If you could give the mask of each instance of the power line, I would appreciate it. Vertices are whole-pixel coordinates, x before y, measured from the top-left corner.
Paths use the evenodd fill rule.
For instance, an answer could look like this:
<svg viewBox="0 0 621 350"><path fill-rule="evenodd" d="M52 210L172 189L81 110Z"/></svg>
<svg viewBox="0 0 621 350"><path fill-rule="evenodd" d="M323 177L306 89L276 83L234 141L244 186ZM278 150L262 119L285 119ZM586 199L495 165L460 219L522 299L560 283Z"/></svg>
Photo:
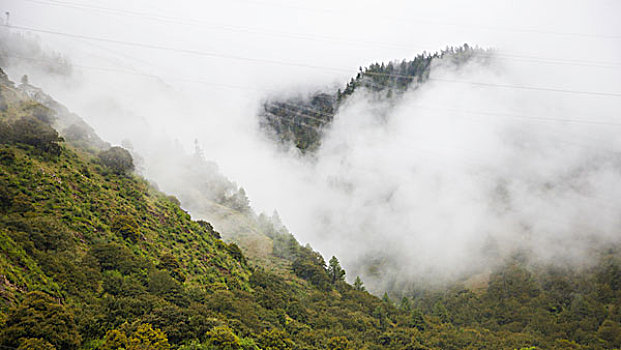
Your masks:
<svg viewBox="0 0 621 350"><path fill-rule="evenodd" d="M102 11L122 15L130 15L161 22L174 23L185 25L210 25L208 28L241 32L258 33L268 35L299 39L320 40L347 43L358 43L375 46L385 47L400 48L412 50L413 46L406 46L394 44L386 44L386 42L353 41L345 39L332 37L293 33L287 33L272 31L267 31L256 28L235 26L231 25L214 25L205 21L194 20L176 17L146 14L141 12L97 6L78 4L55 0L23 0L35 3L56 6L72 8L85 11L90 10ZM500 54L495 52L493 56L503 59L548 64L563 64L604 68L613 68L621 65L621 62L610 62L579 60L558 59L541 57L520 55L507 53Z"/></svg>
<svg viewBox="0 0 621 350"><path fill-rule="evenodd" d="M172 77L162 77L148 73L144 73L133 70L118 69L106 67L100 67L75 64L71 64L71 66L80 69L110 72L115 72L151 78L158 80L166 79L176 81L197 83L217 87L223 87L237 89L260 91L264 91L264 90L254 87L217 83L203 80ZM278 102L278 104L284 105L289 107L288 110L295 109L299 111L295 111L296 115L303 118L315 120L324 124L328 122L327 120L319 119L314 116L300 112L300 110L329 117L334 117L334 114L327 113L310 109L287 102ZM24 56L9 55L0 53L0 57L7 57L39 62L55 63L56 62L51 60L23 57ZM279 116L268 111L264 111L275 116ZM309 124L304 126L315 128Z"/></svg>
<svg viewBox="0 0 621 350"><path fill-rule="evenodd" d="M288 106L293 108L293 109L302 110L308 113L311 113L321 115L330 118L334 117L335 113L329 113L315 110L311 108L308 108L304 106L301 106L286 102L280 101L278 101L271 104L281 105L285 105L285 109ZM306 116L307 116L308 119L312 119L322 123L327 123L328 121L329 120L320 119L313 116L311 116L307 114L302 114ZM290 111L292 109L287 109Z"/></svg>
<svg viewBox="0 0 621 350"><path fill-rule="evenodd" d="M513 28L493 26L487 26L475 24L463 23L452 23L437 21L433 21L426 18L409 18L386 16L376 16L373 17L392 22L395 21L409 23L409 24L419 22L446 26L475 28L487 30L542 34L546 34L560 36L571 36L595 38L610 39L621 39L621 35L594 34L590 33L566 32L539 29L537 28ZM307 11L340 14L343 12L332 9L306 7L288 4L277 4L264 1L254 0L237 0L240 1L264 5L275 6Z"/></svg>
<svg viewBox="0 0 621 350"><path fill-rule="evenodd" d="M225 25L219 24L217 25L204 21L175 17L147 14L140 12L109 8L98 6L91 6L51 0L44 1L42 0L23 0L29 2L48 5L71 8L81 10L93 10L106 12L123 15L129 15L160 22L181 24L186 25L202 26L205 28L225 30L239 32L257 33L267 35L298 39L321 40L345 43L352 43L351 40L327 36L310 35L306 34L274 31L266 30L259 28L235 26L227 24ZM405 48L405 46L389 44L382 42L355 41L355 43L376 46L399 48Z"/></svg>
<svg viewBox="0 0 621 350"><path fill-rule="evenodd" d="M62 36L87 40L92 40L122 45L174 52L194 55L206 57L212 57L244 61L256 63L261 63L290 66L320 70L326 70L342 72L352 72L348 69L314 65L302 63L290 62L269 59L255 58L195 50L191 49L177 48L112 39L95 37L56 31L20 26L14 26L0 25L4 27L43 33ZM488 87L511 88L525 90L543 91L560 93L602 96L621 97L621 93L577 90L549 87L527 86L511 84L500 84L484 82L467 81L439 78L430 78L427 80ZM390 73L364 72L364 74L380 76L412 78L412 76Z"/></svg>
<svg viewBox="0 0 621 350"><path fill-rule="evenodd" d="M468 110L444 107L432 107L434 106L416 104L415 107L432 110L436 110L477 115L484 115L494 117L499 117L511 119L517 119L531 121L561 122L567 123L588 124L600 125L617 126L621 126L621 122L615 122L599 120L572 119L566 118L554 118L542 116L529 116L522 114L495 112L491 112Z"/></svg>
<svg viewBox="0 0 621 350"><path fill-rule="evenodd" d="M574 123L598 125L621 126L621 122L616 122L600 120L573 119L565 118L555 118L543 116L527 116L522 114L465 110L453 108L424 105L414 105L417 107L427 109L433 109L442 111L499 117L532 121L542 121L557 122ZM210 86L259 91L265 91L256 87L216 83L204 80L175 77L162 77L147 73L143 73L133 70L117 69L113 68L70 64L80 69L122 73L127 74L151 78L159 80L164 79L185 82L189 82L202 84ZM337 115L316 110L288 102L279 101L277 104L288 106L288 110L295 110L296 115L305 118L321 122L325 124L327 121L316 117L316 115L322 115L331 118ZM46 59L34 58L12 55L0 54L0 57L7 57L27 60L39 62L56 63L56 61ZM390 87L389 85L377 84L370 82L377 87ZM279 116L268 111L264 111L274 116L279 117ZM306 126L316 129L318 128L307 124ZM313 115L307 114L303 112L312 113Z"/></svg>
<svg viewBox="0 0 621 350"><path fill-rule="evenodd" d="M463 84L487 87L509 88L525 90L545 91L572 94L577 94L601 96L621 97L621 93L578 90L549 87L530 86L510 84L503 84L483 82L459 80L442 78L428 77L425 81L436 81L450 83ZM372 72L363 72L361 75L397 77L397 78L414 79L415 76L400 74Z"/></svg>
<svg viewBox="0 0 621 350"><path fill-rule="evenodd" d="M71 66L79 69L121 73L150 78L158 80L167 79L165 80L196 83L210 86L221 87L236 89L263 91L262 89L245 86L233 85L230 84L216 83L210 81L195 79L176 77L165 77L154 75L155 74L144 73L134 70L119 69L115 68L84 65L71 63ZM25 57L0 53L0 57L7 57L39 62L56 63L55 61L44 59Z"/></svg>
<svg viewBox="0 0 621 350"><path fill-rule="evenodd" d="M151 49L174 52L200 56L220 58L244 61L256 63L262 63L282 65L321 70L327 70L345 72L349 72L350 70L342 68L327 67L301 63L290 62L268 59L263 59L211 52L202 51L182 48L177 48L155 45L105 38L95 37L56 31L13 25L8 26L4 24L0 26L10 28L62 36L80 39L97 41L115 44L137 47Z"/></svg>
<svg viewBox="0 0 621 350"><path fill-rule="evenodd" d="M438 78L427 78L431 81L436 81L460 84L473 85L478 86L503 88L512 89L531 90L540 91L555 92L569 94L578 94L600 96L606 96L621 97L621 93L614 93L594 91L575 90L556 88L529 86L510 84L506 84L490 83L482 82L464 81L448 79Z"/></svg>
<svg viewBox="0 0 621 350"><path fill-rule="evenodd" d="M482 115L497 118L520 120L540 122L551 122L574 123L611 126L620 127L621 123L608 121L560 118L556 118L541 116L527 116L522 114L510 113L477 111L443 107L415 104L413 106L418 108L453 113L454 114L470 114L476 116ZM263 111L272 118L276 118L293 126L309 129L320 134L324 132L329 125L328 122L302 112L299 110L305 110L311 113L325 115L332 118L336 115L308 109L303 106L293 104L285 102L279 102L279 104L290 106L294 111L295 115L290 117L286 116L278 115L266 110ZM78 68L105 71L111 71L153 78L158 80L161 78L152 74L140 73L134 70L124 70L80 65ZM208 82L194 79L172 78L171 79L182 81L188 81L213 86L240 89L248 89L260 91L261 89L244 86L238 86ZM559 140L556 142L578 147L591 149L594 147L574 142L564 141ZM322 122L320 126L314 126L306 123L300 120L294 120L298 118L310 119ZM30 59L34 61L54 62L55 61L40 59ZM28 58L16 56L4 55L2 56L24 59ZM619 152L612 150L604 150L607 152L616 154Z"/></svg>
<svg viewBox="0 0 621 350"><path fill-rule="evenodd" d="M301 121L296 121L294 120L295 116L294 117L290 117L282 116L266 111L264 112L266 113L272 117L274 117L292 124L294 126L300 126L311 129L319 133L320 133L324 130L323 127L319 127L313 126Z"/></svg>

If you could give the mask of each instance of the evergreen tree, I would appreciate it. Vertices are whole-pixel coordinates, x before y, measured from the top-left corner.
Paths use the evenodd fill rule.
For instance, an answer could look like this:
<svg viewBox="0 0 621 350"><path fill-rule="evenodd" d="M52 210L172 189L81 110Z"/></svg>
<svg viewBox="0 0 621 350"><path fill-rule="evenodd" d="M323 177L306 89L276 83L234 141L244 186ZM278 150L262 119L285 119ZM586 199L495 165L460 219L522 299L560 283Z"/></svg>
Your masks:
<svg viewBox="0 0 621 350"><path fill-rule="evenodd" d="M338 260L334 255L329 261L328 271L328 275L330 278L332 284L334 284L338 281L343 281L346 273L345 270L342 269Z"/></svg>
<svg viewBox="0 0 621 350"><path fill-rule="evenodd" d="M385 292L382 298L382 301L387 304L391 304L392 303L389 296L388 296L387 292Z"/></svg>
<svg viewBox="0 0 621 350"><path fill-rule="evenodd" d="M355 290L360 291L366 291L366 289L364 286L362 281L359 276L356 276L356 278L353 285Z"/></svg>
<svg viewBox="0 0 621 350"><path fill-rule="evenodd" d="M451 322L451 318L448 310L444 304L438 301L433 307L433 312L434 316L436 316L440 319L442 323L449 323Z"/></svg>
<svg viewBox="0 0 621 350"><path fill-rule="evenodd" d="M414 308L411 313L410 320L410 324L411 326L416 328L420 331L424 331L426 327L426 323L422 312L419 308Z"/></svg>
<svg viewBox="0 0 621 350"><path fill-rule="evenodd" d="M387 312L384 305L378 305L375 309L373 313L373 314L378 320L378 325L381 330L385 330L387 326Z"/></svg>
<svg viewBox="0 0 621 350"><path fill-rule="evenodd" d="M399 307L401 310L409 313L411 310L411 304L409 300L405 295L402 299L400 304Z"/></svg>

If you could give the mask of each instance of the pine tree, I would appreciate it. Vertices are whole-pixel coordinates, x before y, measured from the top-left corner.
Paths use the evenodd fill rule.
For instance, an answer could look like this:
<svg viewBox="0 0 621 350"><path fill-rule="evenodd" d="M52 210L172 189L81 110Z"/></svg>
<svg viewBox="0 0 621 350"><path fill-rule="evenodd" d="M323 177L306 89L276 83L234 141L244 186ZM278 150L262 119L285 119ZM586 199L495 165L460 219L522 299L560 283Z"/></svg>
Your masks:
<svg viewBox="0 0 621 350"><path fill-rule="evenodd" d="M423 331L426 327L426 323L422 312L419 308L415 308L412 310L411 317L411 321L410 325L413 327L417 328L418 330Z"/></svg>
<svg viewBox="0 0 621 350"><path fill-rule="evenodd" d="M382 301L387 304L391 304L392 303L389 296L388 296L387 292L385 292L382 298Z"/></svg>
<svg viewBox="0 0 621 350"><path fill-rule="evenodd" d="M401 301L400 305L399 306L400 309L406 312L410 312L411 310L411 304L408 298L404 296Z"/></svg>
<svg viewBox="0 0 621 350"><path fill-rule="evenodd" d="M433 307L433 311L434 315L438 317L441 321L443 323L449 323L451 322L451 318L449 312L444 304L442 304L439 300Z"/></svg>
<svg viewBox="0 0 621 350"><path fill-rule="evenodd" d="M366 289L364 286L362 281L359 276L356 276L356 278L353 285L355 290L360 291L366 291Z"/></svg>
<svg viewBox="0 0 621 350"><path fill-rule="evenodd" d="M342 269L338 260L334 255L330 260L329 262L328 271L328 275L330 278L332 284L334 284L338 281L343 281L346 273L345 270Z"/></svg>

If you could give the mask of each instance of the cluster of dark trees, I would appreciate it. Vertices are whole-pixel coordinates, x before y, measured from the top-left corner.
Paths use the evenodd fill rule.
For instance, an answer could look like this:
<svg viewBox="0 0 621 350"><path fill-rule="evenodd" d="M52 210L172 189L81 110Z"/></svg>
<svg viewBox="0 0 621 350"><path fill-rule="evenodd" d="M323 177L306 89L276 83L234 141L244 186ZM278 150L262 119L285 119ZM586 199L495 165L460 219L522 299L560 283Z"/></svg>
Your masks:
<svg viewBox="0 0 621 350"><path fill-rule="evenodd" d="M490 52L479 48L474 48L465 44L459 47L449 47L442 51L430 54L425 53L417 55L414 59L399 62L375 63L364 68L360 67L356 76L349 81L343 89L339 89L335 92L320 92L309 95L283 99L271 99L265 102L259 112L260 124L269 135L285 145L293 145L303 152L312 152L319 147L324 130L332 121L337 110L354 92L362 89L375 94L382 98L392 98L398 96L407 90L412 89L428 80L434 62L441 60L454 68L464 64L477 57L486 58L490 56Z"/></svg>

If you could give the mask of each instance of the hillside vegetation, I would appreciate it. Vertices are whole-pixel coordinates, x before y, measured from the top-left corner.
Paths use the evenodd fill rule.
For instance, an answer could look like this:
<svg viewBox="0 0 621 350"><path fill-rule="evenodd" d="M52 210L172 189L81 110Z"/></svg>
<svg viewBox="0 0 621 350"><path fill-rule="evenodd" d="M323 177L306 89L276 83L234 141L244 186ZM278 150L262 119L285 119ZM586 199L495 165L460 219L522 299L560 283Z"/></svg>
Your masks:
<svg viewBox="0 0 621 350"><path fill-rule="evenodd" d="M513 259L491 275L488 283L475 291L459 286L440 291L418 290L399 301L369 295L358 278L353 286L344 282L345 273L335 256L326 263L320 254L298 244L294 237L262 215L249 223L268 233L272 249L269 258L250 260L235 243L225 243L209 222L192 220L176 198L157 191L146 180L134 175L131 154L119 147L104 147L98 139L81 137L65 139L53 128L56 112L34 100L2 74L0 85L0 347L10 349L447 349L513 349L534 347L544 349L609 349L621 346L621 281L619 250L603 251L596 265L580 271L529 266L525 259ZM278 263L277 269L266 262Z"/></svg>

